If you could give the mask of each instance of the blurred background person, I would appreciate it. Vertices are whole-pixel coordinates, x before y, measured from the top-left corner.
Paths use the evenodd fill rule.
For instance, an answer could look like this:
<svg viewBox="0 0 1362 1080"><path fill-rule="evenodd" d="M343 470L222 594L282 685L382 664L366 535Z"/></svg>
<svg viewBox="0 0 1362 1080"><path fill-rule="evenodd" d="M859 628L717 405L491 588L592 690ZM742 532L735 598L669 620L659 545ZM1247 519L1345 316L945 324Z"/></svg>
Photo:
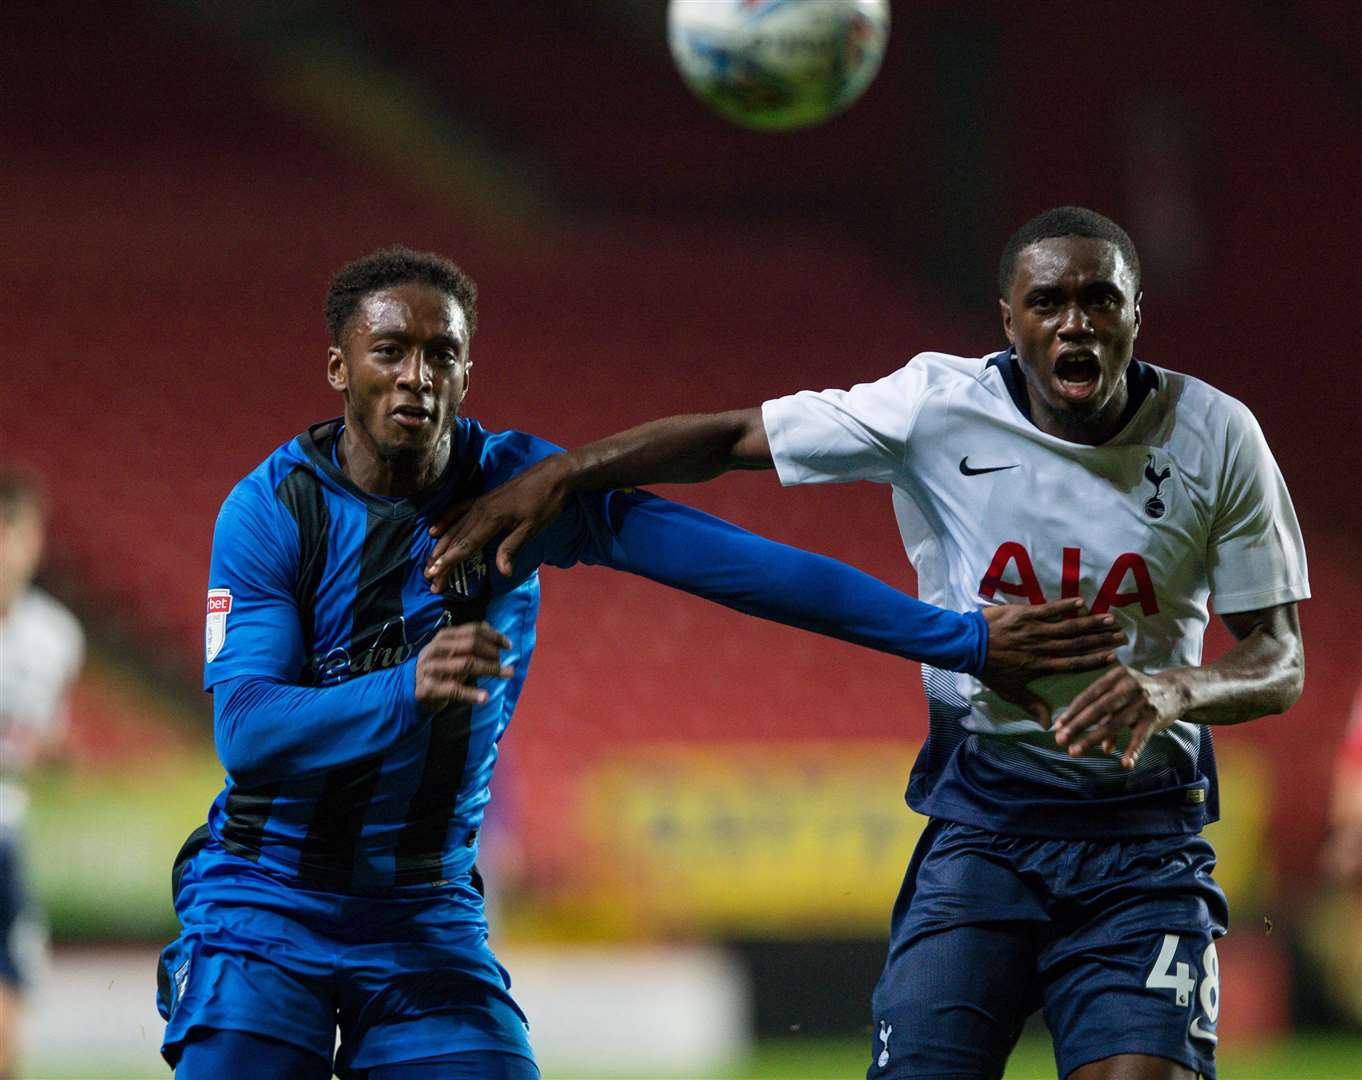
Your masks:
<svg viewBox="0 0 1362 1080"><path fill-rule="evenodd" d="M1338 753L1330 813L1331 830L1325 849L1325 865L1335 879L1362 887L1362 682L1360 682L1351 707L1348 727Z"/></svg>
<svg viewBox="0 0 1362 1080"><path fill-rule="evenodd" d="M1318 926L1312 935L1316 956L1339 1011L1356 1024L1362 1024L1362 683L1360 681L1351 706L1348 725L1337 754L1329 817L1330 831L1323 849L1323 865L1333 885L1319 904Z"/></svg>
<svg viewBox="0 0 1362 1080"><path fill-rule="evenodd" d="M43 553L46 512L43 492L36 479L19 470L0 467L0 1077L16 1076L22 996L44 938L41 915L31 904L23 867L22 832L29 804L23 777L38 760L57 751L66 730L68 692L82 664L84 637L77 619L65 606L32 583Z"/></svg>

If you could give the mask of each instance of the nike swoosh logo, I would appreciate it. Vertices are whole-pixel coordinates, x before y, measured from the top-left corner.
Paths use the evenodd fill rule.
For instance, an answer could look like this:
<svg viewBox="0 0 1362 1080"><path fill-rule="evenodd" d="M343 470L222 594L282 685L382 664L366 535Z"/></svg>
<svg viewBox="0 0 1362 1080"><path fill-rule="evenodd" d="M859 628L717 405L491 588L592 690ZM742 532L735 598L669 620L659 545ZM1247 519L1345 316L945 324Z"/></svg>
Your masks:
<svg viewBox="0 0 1362 1080"><path fill-rule="evenodd" d="M1207 1040L1214 1044L1218 1042L1217 1036L1214 1032L1210 1032L1201 1028L1199 1023L1200 1017L1195 1015L1190 1025L1189 1032L1191 1036Z"/></svg>
<svg viewBox="0 0 1362 1080"><path fill-rule="evenodd" d="M962 474L968 476L979 475L999 471L1003 471L1015 468L1020 467L1019 463L1010 465L978 468L972 467L968 464L968 456L962 458L959 464L959 469Z"/></svg>

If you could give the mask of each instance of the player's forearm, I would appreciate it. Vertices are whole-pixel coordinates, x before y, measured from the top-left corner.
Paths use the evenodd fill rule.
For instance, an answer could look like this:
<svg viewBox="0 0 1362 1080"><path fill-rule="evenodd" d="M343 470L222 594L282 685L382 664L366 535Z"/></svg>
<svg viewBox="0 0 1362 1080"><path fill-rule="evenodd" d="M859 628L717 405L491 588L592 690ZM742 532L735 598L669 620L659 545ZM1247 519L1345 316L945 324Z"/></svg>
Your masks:
<svg viewBox="0 0 1362 1080"><path fill-rule="evenodd" d="M949 670L980 673L986 656L988 627L979 612L960 614L923 603L858 570L825 557L771 541L689 507L643 493L612 495L612 530L607 557L601 561L750 614Z"/></svg>
<svg viewBox="0 0 1362 1080"><path fill-rule="evenodd" d="M1299 698L1303 685L1304 661L1299 635L1289 633L1274 633L1268 626L1257 626L1214 662L1198 667L1167 669L1159 677L1171 684L1183 703L1181 718L1191 722L1218 725L1237 724L1260 717L1284 712Z"/></svg>
<svg viewBox="0 0 1362 1080"><path fill-rule="evenodd" d="M586 492L659 483L682 483L703 482L729 470L771 468L772 464L759 408L708 414L680 415L653 421L571 450L548 466L558 470L565 493Z"/></svg>
<svg viewBox="0 0 1362 1080"><path fill-rule="evenodd" d="M291 685L264 678L243 677L214 686L215 740L222 765L235 782L251 785L294 779L349 763L386 750L425 720L414 698L415 657L404 664L329 687L316 688Z"/></svg>

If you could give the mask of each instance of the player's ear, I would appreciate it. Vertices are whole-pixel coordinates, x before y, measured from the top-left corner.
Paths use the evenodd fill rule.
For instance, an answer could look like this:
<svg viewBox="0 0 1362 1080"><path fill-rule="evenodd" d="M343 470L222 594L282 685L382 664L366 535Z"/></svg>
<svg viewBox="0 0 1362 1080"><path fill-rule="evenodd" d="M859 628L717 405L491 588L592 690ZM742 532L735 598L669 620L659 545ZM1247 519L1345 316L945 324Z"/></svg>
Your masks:
<svg viewBox="0 0 1362 1080"><path fill-rule="evenodd" d="M469 389L471 369L473 365L471 358L465 358L463 365L463 384L459 400L460 406L466 397Z"/></svg>
<svg viewBox="0 0 1362 1080"><path fill-rule="evenodd" d="M327 376L328 382L333 389L339 392L344 392L348 387L348 376L343 355L338 347L332 346L327 349Z"/></svg>
<svg viewBox="0 0 1362 1080"><path fill-rule="evenodd" d="M1012 313L1010 305L1006 300L999 298L1000 313L1004 331L1009 343L1015 343L1015 339L1012 321Z"/></svg>
<svg viewBox="0 0 1362 1080"><path fill-rule="evenodd" d="M1142 298L1142 292L1138 292L1136 296L1134 304L1134 334L1137 335L1142 324L1142 312L1141 308Z"/></svg>

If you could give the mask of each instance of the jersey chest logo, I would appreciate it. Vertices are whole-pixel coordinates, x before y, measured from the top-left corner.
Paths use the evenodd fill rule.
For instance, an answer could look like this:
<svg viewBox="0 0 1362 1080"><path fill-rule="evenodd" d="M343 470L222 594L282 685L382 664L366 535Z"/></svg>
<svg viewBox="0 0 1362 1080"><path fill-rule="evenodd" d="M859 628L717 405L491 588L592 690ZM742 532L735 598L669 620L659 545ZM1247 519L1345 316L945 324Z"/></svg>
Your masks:
<svg viewBox="0 0 1362 1080"><path fill-rule="evenodd" d="M1139 553L1127 552L1116 556L1089 608L1092 614L1102 614L1114 607L1139 604L1144 616L1158 614L1159 606L1148 565ZM979 596L993 601L1000 594L1022 598L1035 605L1044 604L1046 600L1030 555L1024 545L1015 541L1004 541L997 549L979 585ZM1064 547L1061 556L1061 589L1059 599L1079 597L1082 551L1076 547Z"/></svg>
<svg viewBox="0 0 1362 1080"><path fill-rule="evenodd" d="M446 592L462 599L471 599L481 594L488 573L486 562L481 552L477 552L469 559L455 565L450 572Z"/></svg>
<svg viewBox="0 0 1362 1080"><path fill-rule="evenodd" d="M1153 486L1153 493L1144 501L1144 509L1149 518L1160 519L1166 512L1166 505L1161 497L1161 490L1165 481L1171 476L1171 466L1166 465L1161 469L1156 469L1156 461L1152 454L1148 456L1144 472L1145 479Z"/></svg>

